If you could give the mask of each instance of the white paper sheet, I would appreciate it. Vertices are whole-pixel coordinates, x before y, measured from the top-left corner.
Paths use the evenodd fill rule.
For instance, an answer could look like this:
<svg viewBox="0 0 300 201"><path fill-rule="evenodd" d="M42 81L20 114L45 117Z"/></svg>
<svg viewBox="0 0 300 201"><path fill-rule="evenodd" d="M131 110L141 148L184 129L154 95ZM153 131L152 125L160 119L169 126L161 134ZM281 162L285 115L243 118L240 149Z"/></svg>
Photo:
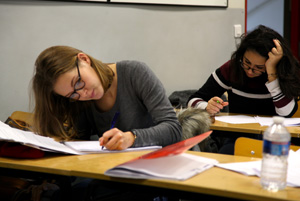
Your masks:
<svg viewBox="0 0 300 201"><path fill-rule="evenodd" d="M229 116L215 116L215 119L219 121L234 124L241 124L254 123L258 123L262 126L270 126L273 122L273 118L271 117L248 116L246 115L231 115ZM300 118L285 118L284 123L285 126L299 126L300 124Z"/></svg>
<svg viewBox="0 0 300 201"><path fill-rule="evenodd" d="M0 140L16 142L37 148L41 148L44 150L46 150L54 152L60 152L72 154L80 154L80 153L58 142L51 138L38 135L34 134L33 132L27 131L23 131L15 128L11 128L11 127L2 122L0 122Z"/></svg>
<svg viewBox="0 0 300 201"><path fill-rule="evenodd" d="M261 166L261 160L257 160L259 161L244 162L238 163L230 163L216 164L216 166L222 168L241 173L250 176L260 176ZM291 149L289 153L288 164L287 185L293 187L300 187L300 149L296 152L292 151Z"/></svg>
<svg viewBox="0 0 300 201"><path fill-rule="evenodd" d="M98 141L82 141L81 146L77 147L76 146L71 148L65 144L55 141L53 138L41 136L29 131L23 131L19 129L13 128L4 123L0 121L0 140L5 141L17 142L28 146L40 149L44 151L57 152L80 155L80 154L97 153L108 153L108 152L112 153L116 152L135 151L149 149L155 149L162 148L159 146L148 147L132 148L128 149L119 151L115 151L104 149L102 151ZM82 148L85 146L90 146L86 149ZM69 143L74 145L74 142Z"/></svg>
<svg viewBox="0 0 300 201"><path fill-rule="evenodd" d="M255 119L256 119L258 123L260 123L261 126L270 126L273 122L273 118L271 117L262 117L256 116ZM300 118L285 118L284 123L284 124L286 127L291 126L299 126L300 124Z"/></svg>
<svg viewBox="0 0 300 201"><path fill-rule="evenodd" d="M214 166L218 161L216 160L194 155L185 153L180 154L167 156L149 159L141 159L133 161L128 163L122 164L109 170L105 172L105 175L117 177L141 179L156 178L178 180L185 180Z"/></svg>
<svg viewBox="0 0 300 201"><path fill-rule="evenodd" d="M104 147L103 150L99 143L99 141L67 141L69 142L64 142L64 144L71 148L72 148L77 151L86 152L104 153L111 152L124 152L133 151L148 150L152 150L161 148L161 146L150 146L133 148L129 148L125 150L117 151L119 150L109 150Z"/></svg>
<svg viewBox="0 0 300 201"><path fill-rule="evenodd" d="M215 116L215 118L216 120L228 123L235 124L239 124L254 123L258 123L256 119L254 117L245 115L232 115L228 116Z"/></svg>

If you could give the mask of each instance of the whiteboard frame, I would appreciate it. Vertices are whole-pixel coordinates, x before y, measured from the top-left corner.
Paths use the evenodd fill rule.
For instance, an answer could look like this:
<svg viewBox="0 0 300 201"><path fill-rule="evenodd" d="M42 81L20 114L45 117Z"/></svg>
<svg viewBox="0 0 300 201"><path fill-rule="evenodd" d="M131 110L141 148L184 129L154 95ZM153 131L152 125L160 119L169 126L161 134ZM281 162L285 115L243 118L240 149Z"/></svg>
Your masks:
<svg viewBox="0 0 300 201"><path fill-rule="evenodd" d="M174 5L193 6L199 6L218 7L222 7L227 8L228 6L228 0L80 0L83 1L101 2L114 3L124 3L143 4L153 4L170 5Z"/></svg>

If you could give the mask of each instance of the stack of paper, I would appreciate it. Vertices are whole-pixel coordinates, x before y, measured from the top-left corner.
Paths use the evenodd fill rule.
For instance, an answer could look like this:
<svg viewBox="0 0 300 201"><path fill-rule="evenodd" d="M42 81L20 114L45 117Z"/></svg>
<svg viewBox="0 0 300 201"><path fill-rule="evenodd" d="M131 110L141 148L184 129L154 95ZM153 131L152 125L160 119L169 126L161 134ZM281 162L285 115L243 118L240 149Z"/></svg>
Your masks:
<svg viewBox="0 0 300 201"><path fill-rule="evenodd" d="M178 155L172 156L161 157L152 159L142 159L134 161L130 163L126 163L118 166L105 172L105 175L116 177L140 179L159 178L163 179L180 180L185 180L214 166L218 161L190 154L183 153Z"/></svg>
<svg viewBox="0 0 300 201"><path fill-rule="evenodd" d="M218 167L241 173L248 176L256 176L260 177L261 167L261 160L256 161L235 163L216 164ZM289 153L288 164L287 185L293 187L300 187L300 149L296 152L292 151L291 149Z"/></svg>
<svg viewBox="0 0 300 201"><path fill-rule="evenodd" d="M210 159L194 155L183 153L185 151L189 149L200 142L204 139L211 134L211 131L201 135L167 146L161 149L142 156L128 162L124 163L106 171L105 174L106 175L114 177L119 177L141 179L156 178L178 180L185 180L214 166L219 161L212 159Z"/></svg>
<svg viewBox="0 0 300 201"><path fill-rule="evenodd" d="M273 118L271 117L262 117L256 116L238 115L232 115L228 116L215 116L215 119L219 121L234 124L243 124L254 123L258 123L262 126L270 126L273 122ZM299 126L300 124L300 118L285 118L284 123L285 126Z"/></svg>

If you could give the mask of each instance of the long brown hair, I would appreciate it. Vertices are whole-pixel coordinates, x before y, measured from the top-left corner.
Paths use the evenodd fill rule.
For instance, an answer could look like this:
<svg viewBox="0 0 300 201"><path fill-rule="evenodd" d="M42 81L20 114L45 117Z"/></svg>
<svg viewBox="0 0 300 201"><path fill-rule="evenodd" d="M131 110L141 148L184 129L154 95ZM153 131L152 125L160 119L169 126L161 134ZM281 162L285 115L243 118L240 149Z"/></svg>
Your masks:
<svg viewBox="0 0 300 201"><path fill-rule="evenodd" d="M76 137L77 133L75 123L77 120L79 112L90 106L90 101L79 101L71 103L68 98L59 95L54 92L54 85L58 77L76 67L77 57L78 53L83 51L67 46L54 46L46 49L42 52L40 54L36 60L35 65L35 73L32 80L32 88L34 95L35 102L34 115L34 129L38 134L55 138L59 140L68 140ZM95 70L103 86L105 93L110 86L112 82L114 74L112 70L108 66L108 65L88 55L91 61L91 65Z"/></svg>

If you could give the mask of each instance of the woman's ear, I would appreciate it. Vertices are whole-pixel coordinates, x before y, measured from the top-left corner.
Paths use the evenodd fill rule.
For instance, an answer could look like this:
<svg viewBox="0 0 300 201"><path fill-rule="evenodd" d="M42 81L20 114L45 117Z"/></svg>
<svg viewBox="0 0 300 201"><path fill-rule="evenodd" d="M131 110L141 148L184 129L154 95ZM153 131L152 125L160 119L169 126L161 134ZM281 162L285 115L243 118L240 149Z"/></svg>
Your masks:
<svg viewBox="0 0 300 201"><path fill-rule="evenodd" d="M78 53L77 58L78 56L78 60L82 62L86 62L90 65L91 64L90 57L89 59L88 55L85 55L87 54L80 52L82 53Z"/></svg>

